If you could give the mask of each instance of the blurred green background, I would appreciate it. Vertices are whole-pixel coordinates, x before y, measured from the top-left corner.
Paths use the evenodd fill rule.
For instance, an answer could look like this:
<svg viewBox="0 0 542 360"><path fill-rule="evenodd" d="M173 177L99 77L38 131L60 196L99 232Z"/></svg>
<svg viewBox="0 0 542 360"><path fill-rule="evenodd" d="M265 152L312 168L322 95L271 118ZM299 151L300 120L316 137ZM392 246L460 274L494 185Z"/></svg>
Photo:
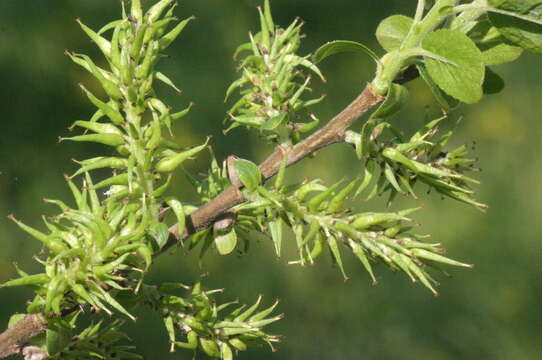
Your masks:
<svg viewBox="0 0 542 360"><path fill-rule="evenodd" d="M457 110L450 121L464 117L454 142L474 144L481 168L478 198L491 206L486 215L470 207L431 195L420 201L406 200L394 204L396 208L424 203L425 208L414 217L423 224L419 231L432 234L434 240L445 244L450 256L477 265L473 270L450 269L451 277L441 276L440 296L435 298L420 285L413 285L406 277L377 266L379 286L372 286L366 273L354 259L345 255L350 280L346 282L325 255L316 266L302 268L286 264L296 255L290 248L281 260L274 257L271 242L259 238L248 255L222 257L210 253L199 268L196 253L180 251L161 257L149 277L153 281L195 282L202 273L209 273L204 280L209 287L225 288L221 301L237 298L250 303L262 292L268 304L278 297L286 318L271 329L286 338L274 354L265 348L240 354L241 359L539 359L542 353L542 221L542 156L540 113L542 94L542 58L527 54L516 63L495 68L508 83L502 94L486 97L481 103ZM15 276L13 261L31 273L39 268L32 257L40 248L5 218L11 212L32 225L40 226L40 216L54 211L40 200L47 197L69 200L68 189L61 174L73 172L76 166L70 160L99 155L103 148L86 145L56 142L74 120L87 119L93 110L76 85L80 82L96 87L85 72L63 55L65 48L99 56L73 20L78 17L95 29L119 16L119 2L111 0L0 0L0 283ZM178 141L188 145L198 144L209 134L213 135L213 146L219 160L231 153L260 162L271 149L254 134L238 129L226 137L222 134L225 106L223 99L226 87L237 76L231 56L237 45L246 41L248 30L257 30L256 0L181 0L178 17L198 16L168 53L160 68L184 90L181 96L160 88L168 102L179 109L194 100L194 110L176 127ZM413 14L415 2L400 0L272 0L276 21L285 26L297 15L304 20L306 37L302 51L307 54L326 41L337 39L358 40L378 50L373 34L379 20L394 13ZM369 59L353 55L341 55L328 60L322 67L329 82L314 89L329 95L316 110L322 120L328 119L350 101L372 76L375 68ZM321 177L329 181L362 173L349 147L337 146L319 152L317 160L306 160L289 171L290 178ZM166 337L159 320L150 313L141 312L139 322L129 325L130 334L147 359L191 359L189 352L169 354ZM406 111L392 120L408 132L436 113L431 96L420 80L408 84L412 96ZM5 328L10 314L22 310L31 293L23 289L3 289L0 293L0 328ZM193 199L193 192L179 173L174 191L185 199ZM205 171L209 158L203 157L188 166L195 172ZM365 209L382 209L381 201L356 205Z"/></svg>

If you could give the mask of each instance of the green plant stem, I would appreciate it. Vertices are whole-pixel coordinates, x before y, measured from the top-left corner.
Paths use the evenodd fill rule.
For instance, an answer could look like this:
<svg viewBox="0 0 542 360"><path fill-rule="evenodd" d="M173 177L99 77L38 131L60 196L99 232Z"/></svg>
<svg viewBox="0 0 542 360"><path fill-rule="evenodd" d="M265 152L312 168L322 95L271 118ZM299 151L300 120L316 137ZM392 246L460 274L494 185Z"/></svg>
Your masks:
<svg viewBox="0 0 542 360"><path fill-rule="evenodd" d="M377 94L384 96L387 94L389 87L393 81L401 72L409 59L408 53L411 49L420 47L421 43L427 34L437 28L450 14L454 6L458 4L460 0L438 0L424 18L418 22L415 21L407 36L404 40L399 50L393 51L385 55L380 61L382 65L372 83L371 83ZM417 17L419 16L417 11Z"/></svg>
<svg viewBox="0 0 542 360"><path fill-rule="evenodd" d="M414 19L414 22L417 23L423 18L423 14L425 9L426 1L424 0L418 0L417 8L416 11Z"/></svg>

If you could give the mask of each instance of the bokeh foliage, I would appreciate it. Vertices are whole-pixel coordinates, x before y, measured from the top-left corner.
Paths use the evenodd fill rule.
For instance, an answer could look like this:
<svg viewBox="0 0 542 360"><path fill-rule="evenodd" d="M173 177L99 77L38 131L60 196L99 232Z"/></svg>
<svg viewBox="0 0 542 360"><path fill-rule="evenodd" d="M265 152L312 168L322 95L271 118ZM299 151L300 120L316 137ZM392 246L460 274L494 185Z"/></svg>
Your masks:
<svg viewBox="0 0 542 360"><path fill-rule="evenodd" d="M423 230L446 244L452 256L477 264L475 270L452 270L454 278L444 280L437 299L380 268L380 284L375 288L353 260L345 260L351 280L343 285L337 272L331 271L326 263L311 267L290 269L269 256L269 241L253 247L251 257L221 259L213 254L204 258L204 270L212 273L209 282L228 288L228 294L238 294L243 301L250 301L256 292L277 294L282 301L281 310L290 315L288 321L276 326L288 339L277 354L262 353L262 357L309 358L430 358L434 359L471 358L533 358L540 350L536 331L542 320L536 309L542 294L542 288L538 283L540 246L537 216L541 214L539 184L542 178L537 107L541 92L535 59L526 54L519 64L499 68L508 80L505 91L465 111L458 135L474 140L482 169L481 200L492 207L485 216L466 206L434 197L417 218L424 222ZM67 133L66 127L90 112L90 107L74 84L86 81L84 73L75 68L63 54L63 49L79 49L86 40L73 19L82 15L87 23L97 26L117 16L118 3L105 1L33 1L31 6L16 0L4 0L0 7L0 71L5 83L0 91L4 118L1 127L0 209L3 214L25 214L25 219L39 219L39 215L50 210L35 200L43 197L70 198L61 176L74 170L68 159L89 157L99 152L96 147L56 143L56 136ZM174 60L164 61L165 71L186 91L183 100L197 103L189 119L177 125L185 143L197 144L208 134L214 135L214 148L218 158L230 153L246 158L262 159L270 150L258 137L245 134L242 142L221 135L224 109L223 96L226 87L236 76L231 55L237 44L245 41L247 28L257 29L253 1L185 1L181 5L183 15L195 14L199 18L169 52ZM401 1L337 1L333 5L323 2L275 0L275 16L286 25L297 14L305 20L304 32L309 35L304 44L306 53L329 39L362 37L365 43L374 44L373 32L379 19L387 15L413 10ZM375 71L370 61L344 55L324 64L328 97L318 108L322 122L339 109ZM0 282L13 277L10 262L14 259L29 270L35 265L28 259L38 248L3 217L0 221L1 251ZM356 160L352 153L334 147L320 153L318 162L308 160L294 168L291 178L317 173L330 181L337 180L337 174L354 175L360 171L350 165ZM431 96L419 81L410 84L412 98L406 112L394 122L412 123L412 130L434 113ZM151 276L161 280L191 282L199 273L195 264L179 260L181 253L163 258ZM148 357L166 358L167 344L158 342L163 336L147 329L154 324L141 313L141 322L133 326L135 340L144 339L146 346L138 350ZM2 296L2 323L30 294L20 290L10 290L13 296ZM190 188L181 181L174 187L176 192L190 198ZM207 160L192 165L193 170L205 169ZM420 203L410 200L396 207L416 206ZM374 208L374 204L359 203L359 209ZM418 110L426 104L428 115ZM181 358L188 354L180 353L169 358ZM240 357L257 357L254 352ZM95 51L90 43L85 51Z"/></svg>

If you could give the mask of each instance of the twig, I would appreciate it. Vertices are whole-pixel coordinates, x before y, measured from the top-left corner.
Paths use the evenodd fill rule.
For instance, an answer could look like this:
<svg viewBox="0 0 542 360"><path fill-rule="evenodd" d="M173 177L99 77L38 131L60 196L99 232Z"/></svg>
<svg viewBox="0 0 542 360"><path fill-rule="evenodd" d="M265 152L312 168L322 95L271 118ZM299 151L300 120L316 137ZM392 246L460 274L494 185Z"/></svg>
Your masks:
<svg viewBox="0 0 542 360"><path fill-rule="evenodd" d="M287 166L294 164L322 148L343 140L346 129L356 120L373 107L383 101L385 98L375 93L371 86L367 85L358 97L321 129L289 149L280 146L259 166L264 181L275 175L279 169L283 158L287 155ZM246 201L239 186L230 186L215 198L201 207L186 218L186 227L183 234L179 234L178 225L170 227L170 236L167 243L157 256L164 252L193 234L210 226L217 217L237 205Z"/></svg>
<svg viewBox="0 0 542 360"><path fill-rule="evenodd" d="M13 326L9 328L0 335L0 359L15 354L20 354L24 346L30 339L38 335L46 330L46 324L41 314L31 314L26 316Z"/></svg>

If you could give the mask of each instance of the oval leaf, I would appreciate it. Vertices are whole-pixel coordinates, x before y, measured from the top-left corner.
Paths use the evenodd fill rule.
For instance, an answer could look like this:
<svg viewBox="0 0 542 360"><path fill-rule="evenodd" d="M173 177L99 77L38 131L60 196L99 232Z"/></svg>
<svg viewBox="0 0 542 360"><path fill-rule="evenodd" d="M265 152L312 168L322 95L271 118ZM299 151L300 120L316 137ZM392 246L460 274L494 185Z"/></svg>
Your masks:
<svg viewBox="0 0 542 360"><path fill-rule="evenodd" d="M236 247L237 243L237 235L234 228L225 234L216 236L215 239L215 244L220 255L227 255L231 253Z"/></svg>
<svg viewBox="0 0 542 360"><path fill-rule="evenodd" d="M527 50L540 54L542 54L542 25L539 24L542 19L542 0L489 0L490 5L497 9L512 13L511 15L507 15L494 12L489 12L489 18L502 35L515 44ZM524 18L524 20L513 16L514 13ZM526 20L531 18L533 21Z"/></svg>
<svg viewBox="0 0 542 360"><path fill-rule="evenodd" d="M154 241L154 245L155 245L157 249L162 249L165 244L166 244L169 237L169 231L168 227L165 223L154 221L149 226L149 231L148 229L149 234Z"/></svg>
<svg viewBox="0 0 542 360"><path fill-rule="evenodd" d="M237 159L234 164L238 177L242 184L250 191L254 191L260 185L262 181L262 177L259 169L257 165L247 160L241 159Z"/></svg>
<svg viewBox="0 0 542 360"><path fill-rule="evenodd" d="M339 53L346 52L350 52L361 53L369 55L372 59L378 62L379 58L371 49L364 45L360 43L352 41L340 40L329 42L323 45L317 50L313 56L314 63L318 63L330 56Z"/></svg>
<svg viewBox="0 0 542 360"><path fill-rule="evenodd" d="M429 74L436 84L445 92L451 96L459 100L469 104L475 103L479 101L483 95L482 86L484 78L485 69L481 52L470 38L458 31L454 30L442 29L429 34L423 41L423 48L428 51L441 57L447 60L447 62L438 59L426 57L424 61Z"/></svg>
<svg viewBox="0 0 542 360"><path fill-rule="evenodd" d="M413 24L413 19L402 15L393 15L383 20L379 25L376 31L377 40L384 49L389 52L399 49L403 41L409 32Z"/></svg>

